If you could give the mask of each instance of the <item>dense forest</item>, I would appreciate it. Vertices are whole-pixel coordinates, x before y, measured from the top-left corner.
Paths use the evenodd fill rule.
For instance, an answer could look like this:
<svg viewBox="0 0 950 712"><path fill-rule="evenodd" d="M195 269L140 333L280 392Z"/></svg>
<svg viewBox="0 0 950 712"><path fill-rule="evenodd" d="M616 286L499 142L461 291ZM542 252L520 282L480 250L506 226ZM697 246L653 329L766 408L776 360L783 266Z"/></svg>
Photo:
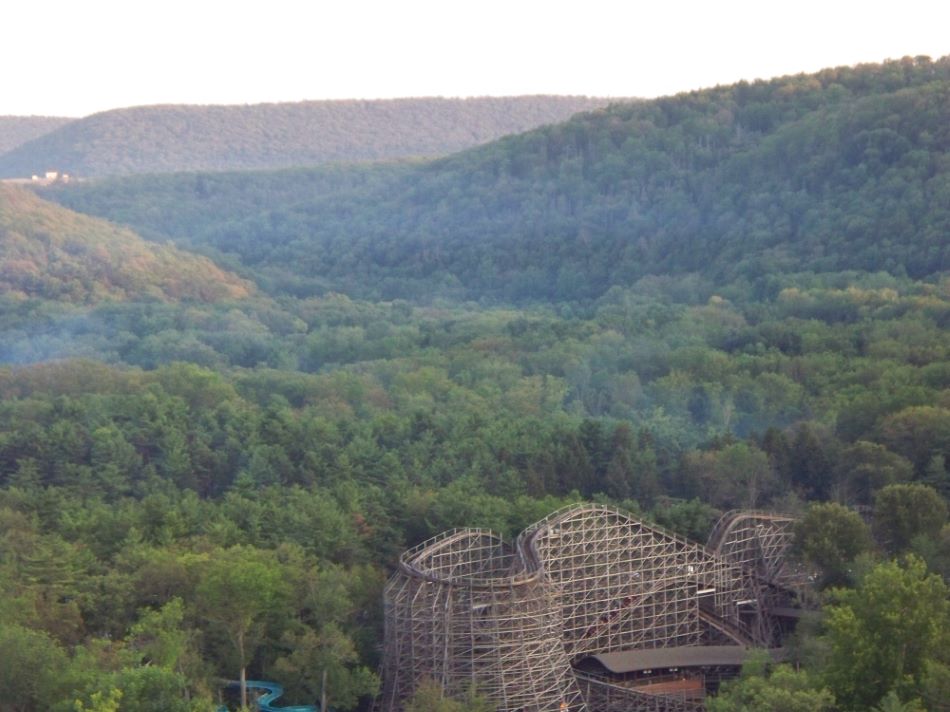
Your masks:
<svg viewBox="0 0 950 712"><path fill-rule="evenodd" d="M330 289L368 298L418 298L434 294L452 298L555 301L589 299L648 275L699 273L718 284L737 283L756 294L774 294L782 275L802 271L880 270L920 278L950 267L950 162L950 60L910 60L717 88L653 101L615 106L434 162L378 173L360 168L273 175L258 183L252 177L193 175L95 183L55 195L71 207L131 224L148 236L162 236L233 255L301 296Z"/></svg>
<svg viewBox="0 0 950 712"><path fill-rule="evenodd" d="M950 61L915 59L727 87L608 109L433 162L242 174L182 174L97 182L42 193L72 207L132 225L144 237L201 251L257 287L213 299L131 290L103 299L97 271L73 265L77 291L9 290L0 299L0 711L207 712L240 670L284 684L290 703L318 700L325 671L329 704L338 711L366 709L378 685L382 586L400 551L450 527L482 526L510 536L563 504L587 499L614 504L703 542L721 512L745 506L800 515L794 555L813 572L822 613L803 620L787 667L752 661L709 707L716 712L944 710L950 695L950 523L950 278L946 267ZM28 214L56 215L23 239L50 243L66 224L78 231L120 230L36 200ZM453 712L466 707L423 690L412 712Z"/></svg>
<svg viewBox="0 0 950 712"><path fill-rule="evenodd" d="M305 166L344 161L375 161L424 156L439 156L543 125L564 120L578 112L603 107L608 100L584 97L524 96L503 98L487 97L464 99L430 98L386 100L313 101L236 106L159 105L106 111L73 121L0 155L0 177L27 177L50 169L82 177L197 170L240 170Z"/></svg>
<svg viewBox="0 0 950 712"><path fill-rule="evenodd" d="M25 116L0 116L0 155L41 136L51 132L73 121L73 119L57 117ZM43 169L38 168L25 176L26 177Z"/></svg>

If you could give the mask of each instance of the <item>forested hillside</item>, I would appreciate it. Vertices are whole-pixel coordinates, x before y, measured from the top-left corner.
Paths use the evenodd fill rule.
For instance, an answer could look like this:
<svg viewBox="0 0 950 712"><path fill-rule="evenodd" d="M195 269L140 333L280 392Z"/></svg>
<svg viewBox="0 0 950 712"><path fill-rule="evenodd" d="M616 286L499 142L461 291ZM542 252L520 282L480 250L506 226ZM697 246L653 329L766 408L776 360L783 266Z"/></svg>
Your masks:
<svg viewBox="0 0 950 712"><path fill-rule="evenodd" d="M5 153L17 147L63 126L74 120L69 118L32 116L0 116L0 155ZM47 168L39 166L32 171L22 177L27 177L35 173L45 172Z"/></svg>
<svg viewBox="0 0 950 712"><path fill-rule="evenodd" d="M78 214L42 199L22 188L0 184L0 294L17 298L37 298L78 303L90 303L110 299L195 299L206 301L247 296L251 285L215 266L209 259L189 254L175 247L147 242L131 231L98 219Z"/></svg>
<svg viewBox="0 0 950 712"><path fill-rule="evenodd" d="M608 100L583 97L529 96L523 97L454 99L432 98L362 101L315 101L237 106L149 106L107 111L81 119L0 155L0 177L22 177L46 170L57 170L82 177L198 170L238 170L304 166L343 161L374 161L423 156L440 156L545 124L563 121L575 113L604 106Z"/></svg>
<svg viewBox="0 0 950 712"><path fill-rule="evenodd" d="M881 275L843 274L826 283L790 289L774 301L737 305L714 295L700 303L702 285L671 280L611 291L591 309L483 310L474 305L439 308L327 298L181 307L168 303L117 304L86 311L35 302L3 302L3 361L86 355L113 362L64 361L0 370L0 651L17 651L0 659L15 674L0 680L0 691L25 695L25 710L74 712L73 702L120 690L130 712L210 710L217 678L238 676L239 665L287 685L291 701L310 702L319 694L322 668L330 669L330 699L338 709L351 709L374 688L380 638L380 586L399 551L449 527L482 525L510 535L566 502L588 498L629 508L701 542L720 512L739 506L802 512L826 500L874 509L877 545L860 525L816 511L817 522L803 532L802 554L828 583L851 584L879 558L915 551L937 573L950 577L950 536L944 499L950 491L950 343L948 286L916 284ZM818 673L809 680L846 694L855 674L890 690L893 668L849 670L845 653L833 669L807 647L798 660ZM929 673L901 683L907 695L940 694L947 648L920 636ZM901 604L945 631L939 600L914 595ZM243 615L254 625L243 658L227 636ZM216 610L242 590L241 607ZM900 576L921 578L920 566ZM890 647L908 639L895 631Z"/></svg>
<svg viewBox="0 0 950 712"><path fill-rule="evenodd" d="M569 300L595 298L614 285L628 285L647 275L697 273L719 284L737 282L774 293L777 275L800 271L879 270L922 278L950 267L950 58L937 61L907 60L706 90L648 102L616 106L423 165L378 173L359 168L265 177L194 175L95 184L57 192L54 197L75 208L127 222L146 233L235 254L246 264L273 273L282 271L299 294L330 288L360 296L393 298L436 294L461 298Z"/></svg>
<svg viewBox="0 0 950 712"><path fill-rule="evenodd" d="M809 572L824 615L803 618L788 667L751 666L709 708L715 712L942 710L950 696L950 484L949 61L916 59L726 87L601 111L437 161L263 172L138 176L42 190L65 204L135 226L146 238L198 248L261 287L251 292L228 276L225 299L174 299L163 278L146 288L112 282L93 259L123 252L136 235L13 190L0 193L5 279L20 275L0 296L0 701L17 700L16 712L213 712L222 680L248 673L285 684L288 703L314 703L326 682L331 708L370 710L381 646L381 589L401 550L450 527L478 526L510 536L568 501L591 500L616 505L701 542L724 510L753 507L799 515L794 562ZM207 285L211 263L191 260L173 285ZM420 710L460 709L438 699ZM168 274L148 265L135 278ZM92 234L93 254L75 236Z"/></svg>

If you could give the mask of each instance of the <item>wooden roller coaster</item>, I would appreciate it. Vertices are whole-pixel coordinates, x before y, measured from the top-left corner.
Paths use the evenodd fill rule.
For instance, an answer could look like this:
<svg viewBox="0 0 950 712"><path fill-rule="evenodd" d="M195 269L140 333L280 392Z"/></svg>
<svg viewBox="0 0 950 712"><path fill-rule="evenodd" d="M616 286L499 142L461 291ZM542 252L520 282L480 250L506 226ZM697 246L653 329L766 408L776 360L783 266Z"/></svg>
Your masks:
<svg viewBox="0 0 950 712"><path fill-rule="evenodd" d="M521 533L512 547L490 531L465 529L447 532L404 553L385 591L385 640L382 695L377 706L384 712L400 712L422 680L434 680L448 697L476 690L505 712L674 712L702 710L703 691L725 671L736 670L747 647L780 649L798 611L795 577L784 556L791 539L792 518L759 512L732 512L720 519L706 545L695 544L608 506L578 505L559 510Z"/></svg>

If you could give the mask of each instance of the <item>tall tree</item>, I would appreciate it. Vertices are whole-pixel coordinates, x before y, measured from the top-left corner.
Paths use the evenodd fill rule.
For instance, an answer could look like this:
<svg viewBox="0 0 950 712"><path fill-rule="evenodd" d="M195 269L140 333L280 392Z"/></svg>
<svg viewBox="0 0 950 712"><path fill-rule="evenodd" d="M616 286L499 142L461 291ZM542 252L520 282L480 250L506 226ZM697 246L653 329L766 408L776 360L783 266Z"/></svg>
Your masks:
<svg viewBox="0 0 950 712"><path fill-rule="evenodd" d="M847 582L847 568L859 554L869 549L871 545L870 530L858 514L836 503L813 503L804 516L796 523L793 549L804 561L822 569L824 584L840 585Z"/></svg>
<svg viewBox="0 0 950 712"><path fill-rule="evenodd" d="M359 657L352 641L337 625L330 623L318 632L306 627L295 633L287 633L281 641L291 652L275 662L274 671L310 700L321 699L321 709L329 709L329 705L341 709L352 709L361 697L371 696L377 693L379 684L378 677L366 667L358 664Z"/></svg>
<svg viewBox="0 0 950 712"><path fill-rule="evenodd" d="M287 595L287 587L281 567L275 558L264 552L246 547L236 547L215 552L208 562L196 590L200 613L209 623L223 631L233 647L239 667L242 706L247 707L246 668L265 635L267 617L279 610Z"/></svg>
<svg viewBox="0 0 950 712"><path fill-rule="evenodd" d="M916 483L890 485L880 490L875 496L874 517L874 525L879 537L892 552L906 551L914 538L921 535L934 539L943 525L947 522L948 510L947 504L932 487Z"/></svg>
<svg viewBox="0 0 950 712"><path fill-rule="evenodd" d="M927 572L925 564L915 557L910 557L903 566L893 561L882 563L869 571L856 589L835 591L834 604L827 609L827 632L824 637L830 652L823 674L825 682L834 695L842 710L858 712L879 704L891 690L903 700L913 699L923 693L928 663L940 653L950 619L947 587L939 576Z"/></svg>
<svg viewBox="0 0 950 712"><path fill-rule="evenodd" d="M707 704L708 712L830 712L835 709L833 696L830 691L820 685L805 671L796 671L785 665L777 667L769 676L762 667L753 665L750 671L748 663L743 669L741 677L734 682L725 684L719 694Z"/></svg>

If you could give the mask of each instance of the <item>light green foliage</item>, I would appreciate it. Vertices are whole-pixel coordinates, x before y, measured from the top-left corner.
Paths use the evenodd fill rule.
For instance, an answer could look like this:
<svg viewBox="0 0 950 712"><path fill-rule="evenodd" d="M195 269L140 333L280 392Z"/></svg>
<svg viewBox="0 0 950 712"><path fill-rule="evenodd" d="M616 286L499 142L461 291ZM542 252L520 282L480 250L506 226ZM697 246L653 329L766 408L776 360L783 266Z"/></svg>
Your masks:
<svg viewBox="0 0 950 712"><path fill-rule="evenodd" d="M158 610L143 610L138 620L130 630L130 642L133 648L142 655L147 662L171 670L177 669L181 660L185 656L189 642L189 631L182 629L184 614L184 605L182 599L175 597Z"/></svg>
<svg viewBox="0 0 950 712"><path fill-rule="evenodd" d="M760 666L748 665L743 668L743 674L738 680L725 684L719 694L707 703L708 712L831 712L836 709L833 695L805 671L796 671L788 665L777 666L769 675Z"/></svg>
<svg viewBox="0 0 950 712"><path fill-rule="evenodd" d="M921 696L929 661L943 652L942 647L950 621L946 586L938 576L929 573L921 560L911 557L903 566L893 562L881 563L870 571L854 590L837 590L834 605L828 607L826 640L831 649L822 677L843 710L865 710L880 703L889 692L894 691L904 700Z"/></svg>
<svg viewBox="0 0 950 712"><path fill-rule="evenodd" d="M288 594L283 569L275 559L264 552L245 547L235 547L214 552L203 569L196 591L197 601L201 616L211 624L222 630L233 649L237 669L240 671L242 704L246 705L246 691L243 684L246 674L246 667L264 638L268 618L280 612Z"/></svg>
<svg viewBox="0 0 950 712"><path fill-rule="evenodd" d="M354 707L361 697L372 696L378 692L379 682L377 675L364 666L360 666L358 653L353 643L335 623L328 623L319 632L306 628L294 633L286 633L281 642L290 653L277 659L274 665L274 674L287 685L288 693L293 694L300 699L313 700L321 699L324 694L328 707L347 709Z"/></svg>
<svg viewBox="0 0 950 712"><path fill-rule="evenodd" d="M493 712L494 707L488 700L474 693L469 694L460 699L444 697L441 689L435 681L428 680L421 683L412 697L406 704L406 712Z"/></svg>
<svg viewBox="0 0 950 712"><path fill-rule="evenodd" d="M75 712L119 712L121 708L122 692L117 689L112 689L106 694L99 692L92 693L88 707L81 701L76 701L75 706Z"/></svg>
<svg viewBox="0 0 950 712"><path fill-rule="evenodd" d="M183 675L163 668L145 667L125 668L113 676L110 683L123 692L119 712L207 712L211 707L211 698L189 699L186 679Z"/></svg>

